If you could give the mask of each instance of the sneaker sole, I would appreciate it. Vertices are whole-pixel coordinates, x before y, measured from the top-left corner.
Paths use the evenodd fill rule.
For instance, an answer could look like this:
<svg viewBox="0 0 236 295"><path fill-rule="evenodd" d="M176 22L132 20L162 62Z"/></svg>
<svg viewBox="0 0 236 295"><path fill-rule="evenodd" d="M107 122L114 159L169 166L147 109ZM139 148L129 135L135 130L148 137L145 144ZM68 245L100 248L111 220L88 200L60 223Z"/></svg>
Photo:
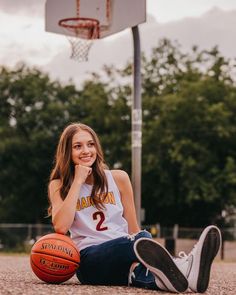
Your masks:
<svg viewBox="0 0 236 295"><path fill-rule="evenodd" d="M207 289L209 284L210 272L212 263L215 257L216 256L221 245L221 235L219 231L216 227L212 227L206 235L204 240L202 249L201 254L199 269L199 274L197 282L197 289L196 291L200 293L204 293Z"/></svg>
<svg viewBox="0 0 236 295"><path fill-rule="evenodd" d="M182 273L178 268L174 262L172 258L165 248L164 248L158 243L153 240L145 238L141 238L135 242L134 246L134 250L138 259L144 265L162 281L167 288L169 290L173 292L177 292L181 293L187 290L188 286L188 281Z"/></svg>

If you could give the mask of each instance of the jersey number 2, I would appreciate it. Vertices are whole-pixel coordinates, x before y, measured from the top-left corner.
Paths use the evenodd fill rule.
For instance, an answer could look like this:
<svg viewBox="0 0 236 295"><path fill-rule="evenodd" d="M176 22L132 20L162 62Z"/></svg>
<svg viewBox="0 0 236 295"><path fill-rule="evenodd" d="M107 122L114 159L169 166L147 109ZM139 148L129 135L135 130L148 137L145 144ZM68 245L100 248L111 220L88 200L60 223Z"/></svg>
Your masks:
<svg viewBox="0 0 236 295"><path fill-rule="evenodd" d="M99 231L103 231L109 229L107 228L109 227L105 226L102 225L105 220L105 216L103 212L102 211L98 211L94 213L93 216L93 220L98 220L98 222L96 226L96 230Z"/></svg>

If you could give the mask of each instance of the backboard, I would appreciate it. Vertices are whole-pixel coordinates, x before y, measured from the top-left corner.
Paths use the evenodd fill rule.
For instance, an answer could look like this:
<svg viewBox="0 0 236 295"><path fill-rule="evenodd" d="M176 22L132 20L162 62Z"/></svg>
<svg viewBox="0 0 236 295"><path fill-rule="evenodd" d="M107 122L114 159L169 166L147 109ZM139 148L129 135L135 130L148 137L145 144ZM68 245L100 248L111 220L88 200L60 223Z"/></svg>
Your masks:
<svg viewBox="0 0 236 295"><path fill-rule="evenodd" d="M127 28L135 26L146 21L146 0L47 0L45 10L46 15L45 20L45 28L47 32L52 32L54 33L90 39L90 38L75 30L64 30L62 26L59 25L60 20L69 18L72 19L79 18L94 19L98 21L99 25L99 33L92 39L103 38L121 31ZM67 21L68 26L71 24Z"/></svg>

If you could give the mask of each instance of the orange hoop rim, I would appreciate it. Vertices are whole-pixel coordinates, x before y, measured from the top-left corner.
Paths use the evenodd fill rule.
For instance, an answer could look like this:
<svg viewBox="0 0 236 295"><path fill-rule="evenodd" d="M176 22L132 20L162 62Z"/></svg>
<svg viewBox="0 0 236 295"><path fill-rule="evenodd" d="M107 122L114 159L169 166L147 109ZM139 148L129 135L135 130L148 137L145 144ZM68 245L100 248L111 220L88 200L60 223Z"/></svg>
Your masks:
<svg viewBox="0 0 236 295"><path fill-rule="evenodd" d="M99 25L99 21L97 19L89 18L73 17L71 18L66 18L59 20L58 24L63 27L66 28L77 28L84 27L88 28L90 27L97 26ZM71 24L66 23L71 21L76 21L79 23ZM84 23L85 22L87 23Z"/></svg>
<svg viewBox="0 0 236 295"><path fill-rule="evenodd" d="M89 29L96 28L97 32L97 34L96 38L99 38L99 22L97 19L89 18L74 17L70 18L66 18L59 20L58 25L66 29ZM70 22L74 22L75 23L70 23Z"/></svg>

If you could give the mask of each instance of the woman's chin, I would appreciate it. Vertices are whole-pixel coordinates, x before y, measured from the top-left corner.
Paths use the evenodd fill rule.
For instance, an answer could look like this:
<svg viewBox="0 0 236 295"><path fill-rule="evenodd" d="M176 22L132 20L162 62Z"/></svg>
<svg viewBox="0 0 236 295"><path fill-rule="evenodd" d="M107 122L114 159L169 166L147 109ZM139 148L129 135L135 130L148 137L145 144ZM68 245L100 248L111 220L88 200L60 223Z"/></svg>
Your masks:
<svg viewBox="0 0 236 295"><path fill-rule="evenodd" d="M79 164L83 166L90 167L93 165L93 162L80 162Z"/></svg>

